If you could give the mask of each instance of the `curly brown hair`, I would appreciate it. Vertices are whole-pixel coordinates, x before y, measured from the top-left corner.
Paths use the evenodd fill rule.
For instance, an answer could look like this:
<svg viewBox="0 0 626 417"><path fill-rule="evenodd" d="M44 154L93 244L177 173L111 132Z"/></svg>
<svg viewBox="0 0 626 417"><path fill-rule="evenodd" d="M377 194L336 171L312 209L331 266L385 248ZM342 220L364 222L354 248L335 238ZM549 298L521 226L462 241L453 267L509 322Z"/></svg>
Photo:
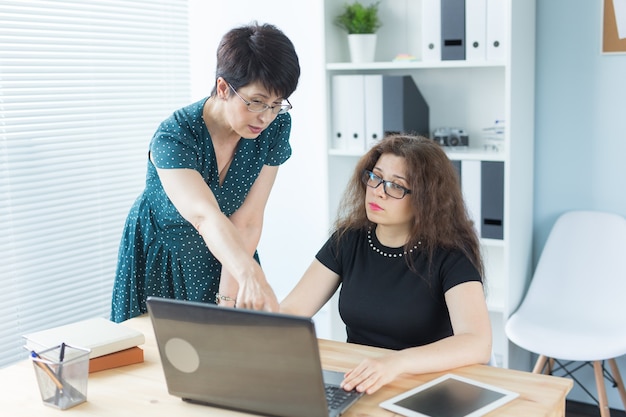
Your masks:
<svg viewBox="0 0 626 417"><path fill-rule="evenodd" d="M421 242L421 247L427 251L430 261L436 248L459 249L469 258L482 276L483 266L478 237L467 211L459 183L459 175L448 157L438 144L432 140L424 137L401 134L390 134L375 145L359 160L345 190L334 226L340 241L342 235L349 230L366 230L375 226L367 217L365 206L366 185L362 182L363 170L372 170L382 154L391 154L405 158L407 170L406 177L411 193L404 198L410 198L413 214L413 223L409 241L405 245L406 251ZM412 257L406 257L409 267L413 268Z"/></svg>

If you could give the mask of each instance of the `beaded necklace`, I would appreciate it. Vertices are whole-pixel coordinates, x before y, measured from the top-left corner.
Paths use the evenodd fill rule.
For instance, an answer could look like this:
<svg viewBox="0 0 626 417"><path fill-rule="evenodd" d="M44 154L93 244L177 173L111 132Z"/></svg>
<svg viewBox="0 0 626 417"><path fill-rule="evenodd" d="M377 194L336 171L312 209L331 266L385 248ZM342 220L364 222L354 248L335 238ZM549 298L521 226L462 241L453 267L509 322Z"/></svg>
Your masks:
<svg viewBox="0 0 626 417"><path fill-rule="evenodd" d="M413 251L418 249L419 245L421 245L421 241L417 241L419 242L414 247L407 251L406 250L402 253L397 253L391 254L383 251L374 245L371 235L371 229L368 229L367 238L370 248L374 251L383 256L391 258L397 258L405 256Z"/></svg>

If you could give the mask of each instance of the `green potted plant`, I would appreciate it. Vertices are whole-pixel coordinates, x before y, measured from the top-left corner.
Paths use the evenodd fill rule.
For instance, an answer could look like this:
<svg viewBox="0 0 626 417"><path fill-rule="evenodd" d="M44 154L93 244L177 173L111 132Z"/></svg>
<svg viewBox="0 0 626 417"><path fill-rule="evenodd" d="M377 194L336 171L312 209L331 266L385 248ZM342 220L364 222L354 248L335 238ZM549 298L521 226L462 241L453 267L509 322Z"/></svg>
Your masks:
<svg viewBox="0 0 626 417"><path fill-rule="evenodd" d="M365 6L357 1L351 4L345 4L343 13L337 16L334 23L344 30L349 34L374 34L382 25L378 13L379 1L368 6Z"/></svg>
<svg viewBox="0 0 626 417"><path fill-rule="evenodd" d="M352 62L370 62L374 60L376 41L376 32L382 25L378 12L379 2L372 3L368 7L357 1L344 5L343 12L335 18L335 24L347 32L350 50L350 54Z"/></svg>

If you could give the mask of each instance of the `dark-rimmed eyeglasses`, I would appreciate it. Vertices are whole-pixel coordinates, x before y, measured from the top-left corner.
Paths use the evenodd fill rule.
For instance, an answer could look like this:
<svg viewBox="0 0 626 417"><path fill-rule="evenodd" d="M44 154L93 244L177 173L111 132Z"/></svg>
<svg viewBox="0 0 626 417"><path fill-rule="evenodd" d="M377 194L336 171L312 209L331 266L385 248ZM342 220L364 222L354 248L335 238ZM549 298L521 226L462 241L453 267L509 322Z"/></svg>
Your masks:
<svg viewBox="0 0 626 417"><path fill-rule="evenodd" d="M406 194L410 194L411 190L390 181L386 181L372 172L373 171L365 170L363 172L362 179L363 183L369 187L376 188L382 184L383 186L384 193L390 197L397 199L402 199Z"/></svg>
<svg viewBox="0 0 626 417"><path fill-rule="evenodd" d="M267 110L267 109L271 109L271 112L275 115L287 113L293 107L287 99L281 104L272 106L260 101L249 101L240 96L233 86L229 82L228 84L229 86L236 95L246 104L248 111L256 113L261 113Z"/></svg>

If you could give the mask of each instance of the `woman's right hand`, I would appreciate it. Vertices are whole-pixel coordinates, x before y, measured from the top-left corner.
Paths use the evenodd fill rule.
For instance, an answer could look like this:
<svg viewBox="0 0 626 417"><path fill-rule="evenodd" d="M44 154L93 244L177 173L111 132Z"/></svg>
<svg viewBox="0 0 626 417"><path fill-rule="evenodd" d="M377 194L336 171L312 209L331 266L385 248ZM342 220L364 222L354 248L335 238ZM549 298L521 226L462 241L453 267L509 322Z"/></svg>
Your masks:
<svg viewBox="0 0 626 417"><path fill-rule="evenodd" d="M256 274L252 277L239 281L239 288L236 299L236 307L257 310L262 310L272 312L277 312L279 308L277 297L267 281L263 272L259 265Z"/></svg>
<svg viewBox="0 0 626 417"><path fill-rule="evenodd" d="M188 169L157 169L166 193L181 215L196 228L213 254L222 263L222 268L228 270L239 284L235 307L271 311L278 311L278 301L259 264L252 256L258 244L261 233L264 209L278 169L276 166L264 166L240 208L228 218L222 211L212 191L197 171ZM231 293L223 293L232 297Z"/></svg>

